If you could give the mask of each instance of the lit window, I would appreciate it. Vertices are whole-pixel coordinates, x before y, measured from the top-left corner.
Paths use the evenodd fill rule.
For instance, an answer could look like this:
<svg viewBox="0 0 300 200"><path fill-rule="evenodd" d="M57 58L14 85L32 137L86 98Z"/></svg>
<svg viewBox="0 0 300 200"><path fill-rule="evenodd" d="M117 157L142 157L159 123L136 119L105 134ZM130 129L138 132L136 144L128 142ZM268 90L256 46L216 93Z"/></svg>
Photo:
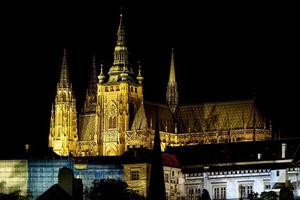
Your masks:
<svg viewBox="0 0 300 200"><path fill-rule="evenodd" d="M169 182L169 175L167 174L165 174L165 182Z"/></svg>
<svg viewBox="0 0 300 200"><path fill-rule="evenodd" d="M253 189L253 185L251 184L247 184L245 185L241 185L239 186L240 190L240 197L243 198L248 198L251 193L252 193Z"/></svg>
<svg viewBox="0 0 300 200"><path fill-rule="evenodd" d="M266 190L271 189L270 184L271 183L265 183L264 186L264 190Z"/></svg>
<svg viewBox="0 0 300 200"><path fill-rule="evenodd" d="M213 199L219 199L217 200L226 199L226 187L224 186L215 186L217 187L213 187Z"/></svg>

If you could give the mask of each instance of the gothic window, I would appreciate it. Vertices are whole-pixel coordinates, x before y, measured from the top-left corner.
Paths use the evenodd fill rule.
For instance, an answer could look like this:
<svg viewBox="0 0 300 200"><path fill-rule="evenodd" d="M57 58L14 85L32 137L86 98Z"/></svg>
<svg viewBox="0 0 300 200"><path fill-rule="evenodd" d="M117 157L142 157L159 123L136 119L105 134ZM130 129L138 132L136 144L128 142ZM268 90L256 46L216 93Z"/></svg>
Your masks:
<svg viewBox="0 0 300 200"><path fill-rule="evenodd" d="M108 92L108 87L105 87L105 92Z"/></svg>
<svg viewBox="0 0 300 200"><path fill-rule="evenodd" d="M113 86L111 86L110 89L110 91L114 91Z"/></svg>
<svg viewBox="0 0 300 200"><path fill-rule="evenodd" d="M117 121L115 116L113 117L111 117L113 116L109 117L109 128L116 128L116 121Z"/></svg>
<svg viewBox="0 0 300 200"><path fill-rule="evenodd" d="M108 125L108 128L116 128L117 126L117 115L116 117L117 113L117 109L115 104L113 103L115 102L112 102L111 109L110 108L108 123L109 121Z"/></svg>
<svg viewBox="0 0 300 200"><path fill-rule="evenodd" d="M135 113L135 106L133 102L131 101L129 105L129 127L131 127L134 119Z"/></svg>

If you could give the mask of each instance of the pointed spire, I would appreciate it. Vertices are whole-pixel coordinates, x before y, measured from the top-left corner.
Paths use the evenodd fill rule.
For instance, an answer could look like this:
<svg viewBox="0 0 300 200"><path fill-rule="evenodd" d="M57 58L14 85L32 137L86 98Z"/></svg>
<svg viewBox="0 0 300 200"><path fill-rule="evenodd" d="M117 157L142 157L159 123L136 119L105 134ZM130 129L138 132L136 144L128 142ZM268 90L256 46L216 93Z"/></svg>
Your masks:
<svg viewBox="0 0 300 200"><path fill-rule="evenodd" d="M176 84L175 69L174 53L174 49L172 47L171 54L171 62L170 69L169 80L168 84L169 86L174 85Z"/></svg>
<svg viewBox="0 0 300 200"><path fill-rule="evenodd" d="M105 79L105 76L103 72L103 64L101 63L100 73L98 77L99 81L99 83L103 83Z"/></svg>
<svg viewBox="0 0 300 200"><path fill-rule="evenodd" d="M138 74L136 78L138 80L139 84L142 84L142 82L144 78L141 73L141 65L139 61L138 64L139 65L138 68L139 66Z"/></svg>
<svg viewBox="0 0 300 200"><path fill-rule="evenodd" d="M166 200L165 184L164 179L163 163L162 160L160 135L159 130L160 130L159 125L158 115L156 110L156 119L155 128L154 143L152 157L151 167L150 178L149 190L149 194L148 196L149 200Z"/></svg>
<svg viewBox="0 0 300 200"><path fill-rule="evenodd" d="M90 75L89 87L91 88L92 87L96 87L97 83L97 79L96 64L96 59L95 54L93 54L92 63Z"/></svg>
<svg viewBox="0 0 300 200"><path fill-rule="evenodd" d="M51 117L53 115L54 111L54 104L52 102L51 107Z"/></svg>
<svg viewBox="0 0 300 200"><path fill-rule="evenodd" d="M67 60L67 50L68 49L64 48L64 52L62 64L60 76L59 86L62 87L68 87L70 86L69 81L68 67Z"/></svg>
<svg viewBox="0 0 300 200"><path fill-rule="evenodd" d="M119 65L117 64L127 65L128 63L128 59L127 48L125 38L125 28L123 20L123 14L122 9L120 15L120 20L118 29L117 34L117 44L115 48L114 55L114 61L113 65Z"/></svg>
<svg viewBox="0 0 300 200"><path fill-rule="evenodd" d="M172 49L171 54L171 61L170 70L169 79L167 87L166 96L166 101L169 106L170 109L172 113L174 113L177 107L178 103L178 95L176 79L175 74L175 68L174 53L174 49Z"/></svg>

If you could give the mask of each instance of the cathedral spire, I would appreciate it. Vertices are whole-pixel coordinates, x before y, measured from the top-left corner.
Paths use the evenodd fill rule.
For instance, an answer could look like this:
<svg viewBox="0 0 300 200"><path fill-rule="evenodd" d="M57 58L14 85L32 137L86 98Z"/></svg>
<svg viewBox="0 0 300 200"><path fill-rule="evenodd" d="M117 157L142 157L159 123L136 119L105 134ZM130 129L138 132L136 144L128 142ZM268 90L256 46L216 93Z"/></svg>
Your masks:
<svg viewBox="0 0 300 200"><path fill-rule="evenodd" d="M169 77L168 86L171 86L176 85L175 69L174 53L174 49L172 47L171 54L171 59L170 70Z"/></svg>
<svg viewBox="0 0 300 200"><path fill-rule="evenodd" d="M96 64L96 58L94 53L93 55L91 68L90 77L89 84L89 88L94 87L96 88L97 84L97 79Z"/></svg>
<svg viewBox="0 0 300 200"><path fill-rule="evenodd" d="M133 75L133 71L132 70L129 66L128 56L128 52L126 42L124 21L124 17L122 9L121 9L119 26L118 27L117 36L117 40L116 45L114 51L114 59L113 64L110 69L108 73L109 74L109 78L108 82L115 82L124 81L124 79L126 79L126 81L130 81L133 80L132 75ZM120 75L125 75L124 71L129 73L128 74L128 78L124 78L125 77Z"/></svg>
<svg viewBox="0 0 300 200"><path fill-rule="evenodd" d="M68 49L64 48L64 52L62 64L60 76L59 86L65 88L69 87L70 84L69 79L68 69L67 58L67 50Z"/></svg>
<svg viewBox="0 0 300 200"><path fill-rule="evenodd" d="M125 38L125 28L123 20L123 14L122 9L120 15L120 20L118 29L117 34L117 44L115 48L114 55L114 61L113 65L117 65L119 64L124 65L128 65L128 59L127 48Z"/></svg>
<svg viewBox="0 0 300 200"><path fill-rule="evenodd" d="M86 97L84 105L84 107L83 111L86 113L90 112L94 112L96 109L96 105L97 87L97 78L96 65L96 61L95 54L93 54L92 63L91 67L89 84L86 93Z"/></svg>
<svg viewBox="0 0 300 200"><path fill-rule="evenodd" d="M169 106L172 112L173 113L174 113L178 104L178 95L176 79L175 72L175 68L174 53L174 49L172 49L171 54L171 59L170 70L169 79L167 87L166 98L167 103Z"/></svg>

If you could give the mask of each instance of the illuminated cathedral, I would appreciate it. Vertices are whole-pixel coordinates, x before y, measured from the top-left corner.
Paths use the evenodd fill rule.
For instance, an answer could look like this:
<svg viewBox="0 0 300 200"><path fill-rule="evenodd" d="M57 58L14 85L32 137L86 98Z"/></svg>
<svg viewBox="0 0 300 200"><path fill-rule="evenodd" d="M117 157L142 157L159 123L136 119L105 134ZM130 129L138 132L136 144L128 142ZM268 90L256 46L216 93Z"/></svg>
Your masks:
<svg viewBox="0 0 300 200"><path fill-rule="evenodd" d="M169 79L166 91L166 103L159 104L145 101L143 97L143 78L140 65L136 73L128 60L128 54L123 17L121 13L117 34L117 40L114 52L114 59L107 74L105 74L101 65L100 73L97 77L95 57L93 61L89 84L86 94L84 105L79 116L76 111L76 101L68 73L68 64L67 51L64 52L55 100L52 106L50 124L49 145L57 155L65 156L71 154L75 156L120 156L129 149L136 148L152 149L153 145L155 124L155 116L158 116L158 126L160 131L161 145L162 151L168 147L187 146L199 144L228 143L271 140L272 124L262 116L255 104L255 100L195 104L191 105L181 105L178 99L178 93L175 72L175 59L174 50L171 50Z"/></svg>

